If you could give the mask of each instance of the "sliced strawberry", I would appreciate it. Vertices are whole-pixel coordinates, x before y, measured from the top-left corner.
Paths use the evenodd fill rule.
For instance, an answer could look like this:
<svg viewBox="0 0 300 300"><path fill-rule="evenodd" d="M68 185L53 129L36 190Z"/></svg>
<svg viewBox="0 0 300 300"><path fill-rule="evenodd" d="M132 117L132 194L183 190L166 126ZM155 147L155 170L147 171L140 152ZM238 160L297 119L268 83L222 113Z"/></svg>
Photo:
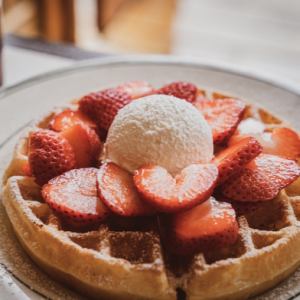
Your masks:
<svg viewBox="0 0 300 300"><path fill-rule="evenodd" d="M65 217L75 222L79 222L83 224L102 221L107 215L109 211L106 207L100 200L97 195L96 179L98 170L95 168L84 168L80 169L75 169L67 172L49 181L48 184L44 185L42 189L42 194L45 201L50 207L60 215Z"/></svg>
<svg viewBox="0 0 300 300"><path fill-rule="evenodd" d="M245 166L242 172L238 177L228 181L226 183L222 188L222 192L224 196L230 199L238 201L266 201L275 198L279 191L297 179L300 175L300 168L296 162L272 155L266 154L261 154Z"/></svg>
<svg viewBox="0 0 300 300"><path fill-rule="evenodd" d="M242 117L245 110L246 106L242 101L235 99L228 98L226 99L220 99L208 101L196 101L195 105L203 114L205 118L211 127L212 128L214 143L219 144L226 142L232 136L236 129Z"/></svg>
<svg viewBox="0 0 300 300"><path fill-rule="evenodd" d="M130 173L113 163L106 163L102 165L98 173L97 179L98 185L98 193L101 200L115 213L122 216L143 216L153 214L154 210L146 203L141 200L139 195L134 185L133 181L133 177Z"/></svg>
<svg viewBox="0 0 300 300"><path fill-rule="evenodd" d="M235 211L229 203L221 202L216 201L212 196L209 200L189 210L174 215L171 225L171 229L175 236L177 246L175 246L175 251L188 254L190 252L226 246L233 244L237 241L239 228L236 219Z"/></svg>
<svg viewBox="0 0 300 300"><path fill-rule="evenodd" d="M197 86L191 83L187 82L177 81L179 82L173 82L164 86L157 91L158 94L172 95L178 98L184 99L189 102L194 102L196 99L198 92Z"/></svg>
<svg viewBox="0 0 300 300"><path fill-rule="evenodd" d="M111 88L95 93L91 93L87 95L80 99L79 104L79 109L85 114L94 120L100 128L107 130L110 126L114 118L119 110L120 109L129 103L132 99L128 93L117 88Z"/></svg>
<svg viewBox="0 0 300 300"><path fill-rule="evenodd" d="M287 128L276 128L271 132L266 132L261 135L261 139L259 139L263 147L263 153L271 154L281 156L288 159L297 160L300 158L300 137L296 132L291 129Z"/></svg>
<svg viewBox="0 0 300 300"><path fill-rule="evenodd" d="M159 211L166 212L175 212L190 208L204 201L210 197L215 186L218 174L217 167L213 164L193 164L183 169L174 179L167 170L159 166L148 166L141 168L135 172L134 178L134 182L139 192L147 202Z"/></svg>
<svg viewBox="0 0 300 300"><path fill-rule="evenodd" d="M129 94L133 100L134 99L140 98L142 97L153 94L155 90L154 90L153 86L148 83L148 82L140 80L136 80L138 81L134 81L126 82L118 86L117 88Z"/></svg>
<svg viewBox="0 0 300 300"><path fill-rule="evenodd" d="M262 148L260 144L252 137L245 137L233 145L219 152L215 157L213 161L218 166L219 174L218 180L218 184L224 183L227 180L234 175L238 174L242 170L245 165L257 156L262 152Z"/></svg>
<svg viewBox="0 0 300 300"><path fill-rule="evenodd" d="M29 163L30 169L32 173L35 178L37 183L41 185L47 182L51 179L65 172L74 168L76 163L73 149L69 142L63 137L59 134L50 130L45 130L41 129L30 134L29 141Z"/></svg>
<svg viewBox="0 0 300 300"><path fill-rule="evenodd" d="M95 123L79 110L75 111L70 109L67 109L55 115L49 124L50 129L54 130L59 132L69 128L70 127L77 124L85 124L91 128L96 129L97 127Z"/></svg>
<svg viewBox="0 0 300 300"><path fill-rule="evenodd" d="M76 164L76 168L81 168L94 166L96 164L100 154L102 147L100 140L95 131L82 123L78 123L62 131L61 135L68 140L73 149L75 154Z"/></svg>

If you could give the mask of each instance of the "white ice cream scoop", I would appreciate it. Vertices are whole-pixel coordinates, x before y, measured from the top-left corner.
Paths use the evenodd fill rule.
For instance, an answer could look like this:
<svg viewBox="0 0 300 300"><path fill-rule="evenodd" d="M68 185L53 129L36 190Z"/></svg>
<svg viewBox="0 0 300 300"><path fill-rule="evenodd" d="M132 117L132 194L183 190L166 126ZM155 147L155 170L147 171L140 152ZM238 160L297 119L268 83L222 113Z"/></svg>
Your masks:
<svg viewBox="0 0 300 300"><path fill-rule="evenodd" d="M104 160L109 160L131 172L147 164L154 164L159 165L165 168L173 175L177 174L182 169L188 165L194 163L207 163L212 159L213 153L213 142L211 129L200 112L191 104L185 101L172 96L160 95L151 95L134 101L129 104L120 110L114 120L109 130L104 152Z"/></svg>

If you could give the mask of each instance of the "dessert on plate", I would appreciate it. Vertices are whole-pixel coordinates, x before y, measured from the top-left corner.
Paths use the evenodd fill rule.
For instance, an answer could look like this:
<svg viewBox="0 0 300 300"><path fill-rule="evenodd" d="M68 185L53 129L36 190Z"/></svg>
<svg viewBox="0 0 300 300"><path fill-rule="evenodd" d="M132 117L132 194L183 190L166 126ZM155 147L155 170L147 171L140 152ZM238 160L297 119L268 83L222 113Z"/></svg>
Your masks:
<svg viewBox="0 0 300 300"><path fill-rule="evenodd" d="M157 89L143 81L135 81L85 95L64 108L56 109L35 123L19 141L3 178L3 203L18 239L29 256L47 273L87 297L98 299L244 299L262 292L274 286L294 271L300 264L300 141L299 134L282 121L265 110L236 98L205 91L188 82L173 82Z"/></svg>

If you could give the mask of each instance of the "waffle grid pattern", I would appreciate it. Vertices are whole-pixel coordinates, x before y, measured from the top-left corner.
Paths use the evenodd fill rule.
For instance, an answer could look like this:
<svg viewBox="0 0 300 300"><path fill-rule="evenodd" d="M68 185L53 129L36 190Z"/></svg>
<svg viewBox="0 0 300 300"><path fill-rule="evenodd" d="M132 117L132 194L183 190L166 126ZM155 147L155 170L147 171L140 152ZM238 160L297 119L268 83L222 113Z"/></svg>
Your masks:
<svg viewBox="0 0 300 300"><path fill-rule="evenodd" d="M241 299L260 292L277 283L294 270L300 262L300 183L297 181L285 190L281 191L277 198L262 205L255 214L251 212L237 218L240 226L239 238L236 244L229 247L215 250L208 253L200 253L186 259L170 257L166 248L161 244L157 219L137 220L129 222L125 220L113 220L90 232L79 232L69 231L42 199L39 186L35 184L32 178L22 176L23 167L27 160L27 141L26 137L20 141L15 150L14 157L6 173L4 180L8 179L5 189L8 195L5 202L15 198L26 216L30 222L49 228L55 237L67 241L68 246L88 250L89 255L99 256L112 260L113 265L124 265L130 270L147 273L152 280L160 283L156 289L138 286L140 280L129 278L131 285L136 287L138 293L133 295L125 279L115 291L103 291L111 297L117 297L118 292L122 292L125 299L144 298L169 299L183 298L192 299ZM245 117L252 117L262 121L269 130L283 125L280 120L264 110L248 106ZM280 255L287 255L289 248L289 242L292 246L297 245L299 254L292 252L290 258L280 259ZM253 273L255 260L263 266L270 269ZM36 125L40 128L46 128L52 113ZM225 96L213 92L212 98L219 98ZM269 272L274 272L274 278L271 282L268 277ZM287 259L289 261L288 270L284 267ZM272 266L267 264L278 259ZM219 279L220 283L210 284ZM8 214L11 219L10 211L7 207ZM241 264L243 273L239 270ZM268 253L276 253L268 256Z"/></svg>

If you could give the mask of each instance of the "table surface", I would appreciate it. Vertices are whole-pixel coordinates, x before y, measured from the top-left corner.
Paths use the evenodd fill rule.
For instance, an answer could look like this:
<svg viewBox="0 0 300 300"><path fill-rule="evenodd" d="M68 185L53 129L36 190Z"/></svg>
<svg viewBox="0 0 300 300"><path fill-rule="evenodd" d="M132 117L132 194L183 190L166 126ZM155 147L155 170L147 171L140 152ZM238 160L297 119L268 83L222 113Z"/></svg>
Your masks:
<svg viewBox="0 0 300 300"><path fill-rule="evenodd" d="M72 64L76 61L101 57L109 55L104 53L85 50L68 44L51 43L43 41L39 39L29 39L16 36L8 33L4 38L3 61L4 87L12 85L23 80L42 73L62 68Z"/></svg>
<svg viewBox="0 0 300 300"><path fill-rule="evenodd" d="M4 86L9 86L28 78L45 72L50 71L71 65L75 61L72 59L70 59L47 54L43 53L39 53L31 50L23 49L11 46L5 46L3 50L3 62L4 82Z"/></svg>

